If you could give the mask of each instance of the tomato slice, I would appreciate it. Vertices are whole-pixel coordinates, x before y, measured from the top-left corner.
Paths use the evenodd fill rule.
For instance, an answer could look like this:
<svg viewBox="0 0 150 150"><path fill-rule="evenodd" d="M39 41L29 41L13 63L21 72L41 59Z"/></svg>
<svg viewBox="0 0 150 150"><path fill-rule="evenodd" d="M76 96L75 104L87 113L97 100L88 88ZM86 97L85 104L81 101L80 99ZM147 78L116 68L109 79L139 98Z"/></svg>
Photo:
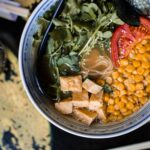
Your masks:
<svg viewBox="0 0 150 150"><path fill-rule="evenodd" d="M114 64L115 67L118 67L119 65L119 59L124 58L128 56L130 52L136 44L144 40L145 39L150 39L150 20L143 17L140 18L141 25L138 27L131 26L127 24L122 25L117 28L113 34L111 41L111 54L112 60Z"/></svg>

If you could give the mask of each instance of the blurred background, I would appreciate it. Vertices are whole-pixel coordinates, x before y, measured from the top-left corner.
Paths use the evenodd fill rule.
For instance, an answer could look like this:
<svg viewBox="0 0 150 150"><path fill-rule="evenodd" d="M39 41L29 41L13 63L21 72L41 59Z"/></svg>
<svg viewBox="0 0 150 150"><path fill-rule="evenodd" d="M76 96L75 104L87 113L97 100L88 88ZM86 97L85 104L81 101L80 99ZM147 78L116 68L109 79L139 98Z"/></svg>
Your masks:
<svg viewBox="0 0 150 150"><path fill-rule="evenodd" d="M114 148L127 145L150 141L150 125L149 123L141 128L129 134L116 138L101 140L96 140L81 138L74 136L64 132L49 124L37 111L30 102L27 97L22 86L21 81L19 76L18 63L18 50L20 38L25 24L29 17L31 13L40 1L41 0L18 0L14 1L6 0L0 0L0 150L51 150L49 149L57 150L97 150ZM150 144L148 142L149 148L150 150Z"/></svg>

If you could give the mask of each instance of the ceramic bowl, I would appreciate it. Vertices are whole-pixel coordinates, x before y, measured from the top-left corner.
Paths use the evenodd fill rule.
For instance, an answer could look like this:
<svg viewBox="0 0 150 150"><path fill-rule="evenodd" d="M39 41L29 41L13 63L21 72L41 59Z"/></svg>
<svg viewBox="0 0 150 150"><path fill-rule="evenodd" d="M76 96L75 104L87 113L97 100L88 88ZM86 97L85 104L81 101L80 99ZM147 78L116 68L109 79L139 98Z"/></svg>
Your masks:
<svg viewBox="0 0 150 150"><path fill-rule="evenodd" d="M102 138L108 138L123 135L132 131L138 128L147 123L150 119L150 103L147 104L136 113L135 113L129 117L119 122L117 122L106 124L102 124L98 123L96 124L92 124L90 127L83 124L67 116L61 114L56 110L55 110L54 106L48 98L42 94L35 77L35 70L37 54L37 50L33 49L32 46L32 38L35 33L38 30L39 26L36 21L48 10L56 3L56 0L43 0L37 7L32 14L29 19L26 25L21 38L19 53L19 63L21 78L26 92L30 100L41 115L47 119L48 121L56 126L61 129L72 134L77 135L83 137L99 139Z"/></svg>

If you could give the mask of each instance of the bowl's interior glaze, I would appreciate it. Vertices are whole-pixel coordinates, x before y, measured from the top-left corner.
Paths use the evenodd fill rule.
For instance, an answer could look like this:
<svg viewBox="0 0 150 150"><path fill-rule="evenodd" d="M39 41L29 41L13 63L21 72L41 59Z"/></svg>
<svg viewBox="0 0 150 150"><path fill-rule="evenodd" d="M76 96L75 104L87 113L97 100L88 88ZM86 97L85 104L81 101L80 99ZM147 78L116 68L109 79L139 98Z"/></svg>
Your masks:
<svg viewBox="0 0 150 150"><path fill-rule="evenodd" d="M38 18L42 16L45 12L46 10L50 9L51 6L55 4L56 0L45 0L41 2L41 3L36 9L30 18L26 26L23 34L22 37L20 45L20 56L19 56L21 76L27 93L35 107L51 122L62 129L71 133L81 136L93 138L105 138L112 137L124 134L129 132L141 126L147 122L150 118L150 103L144 106L140 111L125 119L121 122L112 123L103 125L98 123L93 125L89 127L75 120L70 117L62 115L57 111L56 111L54 107L50 101L50 99L48 99L41 93L35 78L35 68L37 52L36 50L32 48L32 38L34 34L38 29L39 26L38 26L37 22Z"/></svg>

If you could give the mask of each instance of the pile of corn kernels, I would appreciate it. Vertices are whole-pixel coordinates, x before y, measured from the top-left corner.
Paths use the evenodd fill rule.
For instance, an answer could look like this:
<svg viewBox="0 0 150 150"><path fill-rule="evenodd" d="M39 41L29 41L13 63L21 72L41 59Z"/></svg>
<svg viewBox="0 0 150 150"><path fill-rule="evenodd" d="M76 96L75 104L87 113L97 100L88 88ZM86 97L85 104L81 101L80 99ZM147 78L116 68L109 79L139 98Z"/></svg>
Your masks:
<svg viewBox="0 0 150 150"><path fill-rule="evenodd" d="M128 57L120 60L120 64L119 68L113 72L111 76L106 79L106 82L112 87L113 91L113 93L109 94L105 93L103 97L106 105L106 111L108 119L109 122L120 120L130 115L138 110L149 100L150 94L150 40L144 40L140 43L139 43L133 48Z"/></svg>

